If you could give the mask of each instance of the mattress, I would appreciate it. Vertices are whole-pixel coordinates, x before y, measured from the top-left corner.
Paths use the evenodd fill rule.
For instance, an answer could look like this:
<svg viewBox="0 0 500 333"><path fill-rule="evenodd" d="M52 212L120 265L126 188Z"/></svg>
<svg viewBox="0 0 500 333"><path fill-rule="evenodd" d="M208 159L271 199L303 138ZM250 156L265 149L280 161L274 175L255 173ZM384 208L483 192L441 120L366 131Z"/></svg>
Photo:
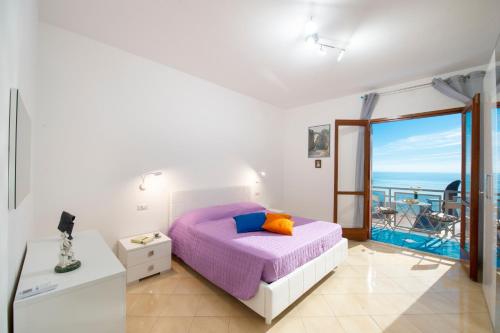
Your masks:
<svg viewBox="0 0 500 333"><path fill-rule="evenodd" d="M317 257L340 241L342 237L342 229L338 224L293 216L294 225L293 236L282 235L263 231L238 234L232 217L241 214L265 210L262 206L251 203L239 203L230 205L216 206L194 211L184 215L175 221L169 233L173 243L173 253L178 256L194 269L215 284L234 296L241 299L249 299L256 294L260 281L270 283L285 276L309 261Z"/></svg>

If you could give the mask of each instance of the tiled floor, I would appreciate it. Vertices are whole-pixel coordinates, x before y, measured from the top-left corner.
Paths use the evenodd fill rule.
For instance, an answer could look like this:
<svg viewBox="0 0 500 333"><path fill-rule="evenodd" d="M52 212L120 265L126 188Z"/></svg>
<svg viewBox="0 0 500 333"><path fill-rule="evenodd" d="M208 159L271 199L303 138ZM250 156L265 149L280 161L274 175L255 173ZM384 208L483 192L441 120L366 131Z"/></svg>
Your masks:
<svg viewBox="0 0 500 333"><path fill-rule="evenodd" d="M401 332L405 333L422 332L442 333L451 332L490 332L489 320L479 284L469 281L457 262L373 242L362 243L350 242L349 259L276 319L271 327L264 324L264 320L233 298L213 285L178 261L174 259L172 271L128 286L127 299L127 333L212 332L284 332L288 333L301 332L312 333L331 332Z"/></svg>

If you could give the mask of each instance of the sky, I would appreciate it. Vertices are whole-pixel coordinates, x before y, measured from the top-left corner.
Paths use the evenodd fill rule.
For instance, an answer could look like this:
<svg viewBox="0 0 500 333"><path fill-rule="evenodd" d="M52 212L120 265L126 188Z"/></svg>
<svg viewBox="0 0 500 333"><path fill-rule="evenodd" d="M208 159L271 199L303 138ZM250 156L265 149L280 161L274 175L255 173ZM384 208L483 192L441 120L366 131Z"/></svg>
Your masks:
<svg viewBox="0 0 500 333"><path fill-rule="evenodd" d="M373 155L372 160L374 172L428 172L459 173L461 166L461 114L450 115L375 124L372 127L373 133L372 137Z"/></svg>

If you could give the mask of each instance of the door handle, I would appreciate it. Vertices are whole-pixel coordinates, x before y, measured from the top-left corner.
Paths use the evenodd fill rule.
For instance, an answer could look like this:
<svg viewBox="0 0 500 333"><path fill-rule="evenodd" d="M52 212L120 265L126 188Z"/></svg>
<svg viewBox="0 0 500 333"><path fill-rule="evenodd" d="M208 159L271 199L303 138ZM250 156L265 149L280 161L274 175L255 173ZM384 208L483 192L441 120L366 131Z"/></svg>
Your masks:
<svg viewBox="0 0 500 333"><path fill-rule="evenodd" d="M492 179L492 175L491 174L487 174L486 176L486 180L485 184L486 188L485 195L486 199L491 199L492 197Z"/></svg>

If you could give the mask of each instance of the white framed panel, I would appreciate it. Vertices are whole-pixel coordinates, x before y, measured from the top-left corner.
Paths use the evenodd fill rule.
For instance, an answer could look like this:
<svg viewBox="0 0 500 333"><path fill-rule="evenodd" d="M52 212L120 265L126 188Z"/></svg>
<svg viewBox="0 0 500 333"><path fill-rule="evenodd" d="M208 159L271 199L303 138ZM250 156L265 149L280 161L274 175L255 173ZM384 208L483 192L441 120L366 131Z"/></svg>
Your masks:
<svg viewBox="0 0 500 333"><path fill-rule="evenodd" d="M364 197L360 195L341 195L339 194L337 198L337 209L338 209L336 222L344 228L362 228L364 223L363 218L363 203Z"/></svg>
<svg viewBox="0 0 500 333"><path fill-rule="evenodd" d="M340 126L338 129L339 140L342 144L338 145L338 156L341 156L338 161L338 174L342 176L338 180L338 191L363 191L364 187L363 178L361 178L356 181L356 176L357 164L361 163L360 167L363 175L364 173L364 159L358 159L358 149L361 149L361 156L364 156L364 136L365 128L358 126ZM359 148L357 143L361 143Z"/></svg>

